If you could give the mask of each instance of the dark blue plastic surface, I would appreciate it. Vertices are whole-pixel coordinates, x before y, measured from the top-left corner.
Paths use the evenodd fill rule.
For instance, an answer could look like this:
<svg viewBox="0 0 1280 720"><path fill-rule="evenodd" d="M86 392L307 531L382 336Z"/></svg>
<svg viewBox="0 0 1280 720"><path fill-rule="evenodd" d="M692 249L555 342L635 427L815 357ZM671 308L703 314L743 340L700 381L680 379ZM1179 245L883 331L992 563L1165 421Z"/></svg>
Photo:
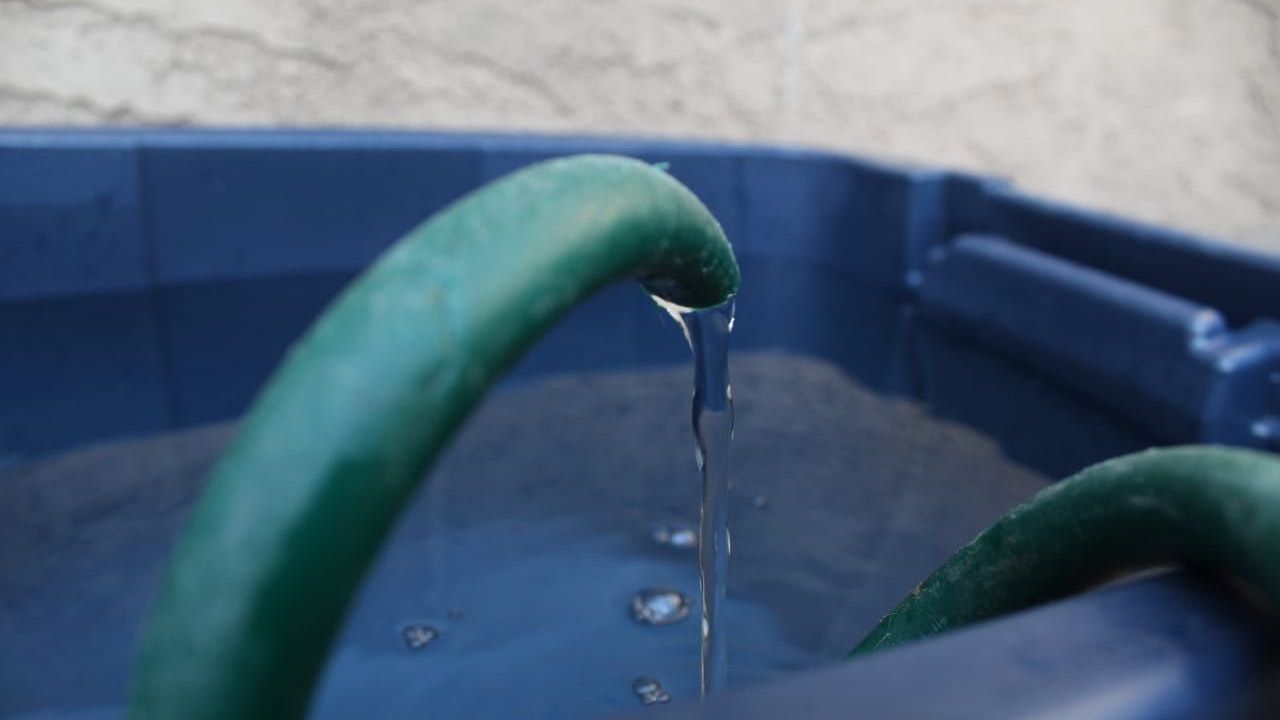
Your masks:
<svg viewBox="0 0 1280 720"><path fill-rule="evenodd" d="M1280 650L1273 635L1258 630L1273 622L1203 579L1177 576L1107 588L1086 598L1045 606L1002 621L955 632L920 645L869 656L837 668L815 671L806 677L746 691L701 706L688 704L665 713L630 713L616 720L656 717L668 720L699 718L844 720L851 717L1032 720L1046 717L1097 720L1155 720L1163 718L1212 718L1220 720L1272 717L1280 710L1280 699L1265 668L1274 667Z"/></svg>
<svg viewBox="0 0 1280 720"><path fill-rule="evenodd" d="M1094 388L1096 398L1170 442L1208 440L1268 446L1252 429L1275 410L1280 330L1265 320L1280 315L1280 261L1169 232L1045 204L995 183L934 171L908 171L812 152L606 140L568 140L408 134L157 132L11 133L0 134L0 324L0 339L31 338L24 325L78 297L113 295L112 335L135 338L110 361L85 366L73 392L82 415L73 421L48 409L48 382L63 384L69 373L57 365L87 340L79 318L43 323L46 343L64 348L55 359L13 350L0 357L0 457L37 455L82 442L228 416L243 407L263 373L334 289L408 228L470 188L529 162L570 151L620 152L668 162L722 220L740 255L814 262L894 294L911 295L928 276L935 287L923 289L926 309L943 323L992 342L1016 360L1030 361L1075 389ZM314 295L302 290L296 312L261 319L269 328L236 327L254 316L229 305L222 317L203 316L189 300L210 283L252 282L266 278L316 285ZM1240 338L1219 331L1213 347L1172 348L1173 336L1148 344L1143 326L1166 324L1150 291L1215 311ZM225 388L208 383L201 343L228 343L227 332L269 343L257 362L250 347L241 369L227 368ZM1093 348L1118 336L1128 337L1134 357L1157 357L1172 376L1162 392L1137 360L1118 362ZM971 255L1009 255L1009 250L946 250L960 231L983 233L1024 250L1008 261L964 259ZM1034 307L1020 307L1018 283L1037 285L1045 300ZM252 305L268 302L273 289L265 286L241 300ZM983 304L1017 310L996 323ZM1111 307L1128 320L1099 317L1098 309ZM189 328L203 324L214 331L189 338ZM111 401L111 391L136 401ZM1093 273L1058 272L1082 266Z"/></svg>
<svg viewBox="0 0 1280 720"><path fill-rule="evenodd" d="M997 237L967 235L958 237L949 249L939 249L921 290L921 305L929 315L966 330L1104 404L1171 443L1192 439L1254 446L1266 440L1254 434L1254 424L1269 412L1265 399L1275 386L1273 373L1280 367L1280 325L1271 319L1256 319L1245 331L1231 332L1218 310L1066 260L1055 258Z"/></svg>
<svg viewBox="0 0 1280 720"><path fill-rule="evenodd" d="M407 229L477 185L539 159L576 152L616 152L665 163L719 216L743 263L744 281L734 345L740 351L778 350L829 361L872 391L917 402L932 415L989 437L1006 457L1042 475L1059 477L1103 458L1156 444L1209 441L1280 450L1280 351L1280 261L1172 232L1046 203L987 179L931 170L906 170L824 153L782 149L615 140L389 133L165 131L62 132L0 131L0 468L106 439L133 437L236 417L291 343L341 286ZM1153 583L1078 599L1047 610L800 679L758 696L762 706L811 696L812 717L841 713L889 716L885 705L909 692L909 667L936 681L936 695L903 701L906 715L964 702L998 717L1003 690L1013 687L1021 708L1066 702L1057 690L1037 697L1026 664L1044 664L1043 682L1089 695L1129 697L1111 717L1193 717L1234 684L1250 685L1275 659L1248 643L1221 602L1183 584ZM640 292L618 286L573 313L512 372L512 382L569 371L663 366L687 361ZM1020 658L1019 628L1059 646L1051 658ZM991 655L986 673L963 665L978 645ZM709 717L735 717L740 705L703 707ZM1109 657L1107 678L1088 671L1092 657ZM1194 680L1182 691L1169 690L1179 672ZM1108 623L1114 611L1150 622Z"/></svg>

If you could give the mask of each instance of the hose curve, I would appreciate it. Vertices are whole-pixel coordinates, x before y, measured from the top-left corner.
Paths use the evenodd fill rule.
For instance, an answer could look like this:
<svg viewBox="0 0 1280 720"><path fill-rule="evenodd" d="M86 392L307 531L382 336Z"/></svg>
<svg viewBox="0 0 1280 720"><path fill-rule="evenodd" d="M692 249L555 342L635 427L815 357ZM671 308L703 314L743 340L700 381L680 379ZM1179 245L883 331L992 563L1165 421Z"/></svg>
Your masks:
<svg viewBox="0 0 1280 720"><path fill-rule="evenodd" d="M468 195L412 231L342 293L294 347L255 401L231 447L217 465L172 558L168 574L146 625L134 679L130 713L136 718L301 718L352 596L397 516L434 459L493 381L570 307L607 283L628 276L638 277L652 293L682 306L703 307L722 303L736 291L740 277L731 249L716 221L691 192L666 174L638 161L610 156L583 156L540 163Z"/></svg>
<svg viewBox="0 0 1280 720"><path fill-rule="evenodd" d="M1171 562L1181 562L1229 574L1250 583L1280 607L1280 459L1262 452L1203 446L1151 450L1103 462L1046 489L993 524L930 575L859 643L850 656L857 656L1075 594L1118 573Z"/></svg>

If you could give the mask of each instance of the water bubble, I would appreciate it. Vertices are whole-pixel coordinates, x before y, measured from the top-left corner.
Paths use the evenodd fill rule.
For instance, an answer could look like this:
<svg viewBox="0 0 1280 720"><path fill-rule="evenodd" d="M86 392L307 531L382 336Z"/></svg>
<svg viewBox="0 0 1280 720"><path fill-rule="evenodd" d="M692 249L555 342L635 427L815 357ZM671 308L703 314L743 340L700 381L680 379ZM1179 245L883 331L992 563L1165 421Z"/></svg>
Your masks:
<svg viewBox="0 0 1280 720"><path fill-rule="evenodd" d="M696 531L687 527L659 526L653 530L652 537L657 544L678 549L688 549L695 548L699 542Z"/></svg>
<svg viewBox="0 0 1280 720"><path fill-rule="evenodd" d="M676 590L664 588L647 588L639 592L633 599L631 609L633 618L638 622L653 625L663 625L676 623L686 618L690 611L690 603L688 597Z"/></svg>
<svg viewBox="0 0 1280 720"><path fill-rule="evenodd" d="M768 506L769 502L768 498L763 495L757 495L752 498L752 506L756 509L764 509Z"/></svg>
<svg viewBox="0 0 1280 720"><path fill-rule="evenodd" d="M670 702L671 697L658 680L648 677L639 677L634 680L632 687L633 691L640 699L644 705L663 704Z"/></svg>
<svg viewBox="0 0 1280 720"><path fill-rule="evenodd" d="M447 619L451 622L455 623L460 622L463 618L463 612L459 609L451 609L447 611Z"/></svg>
<svg viewBox="0 0 1280 720"><path fill-rule="evenodd" d="M440 631L433 626L421 624L415 624L404 627L401 632L402 638L409 649L419 650L424 648L440 636Z"/></svg>
<svg viewBox="0 0 1280 720"><path fill-rule="evenodd" d="M1268 440L1280 438L1280 417L1274 416L1265 416L1253 422L1251 426L1251 431L1254 436L1263 440Z"/></svg>

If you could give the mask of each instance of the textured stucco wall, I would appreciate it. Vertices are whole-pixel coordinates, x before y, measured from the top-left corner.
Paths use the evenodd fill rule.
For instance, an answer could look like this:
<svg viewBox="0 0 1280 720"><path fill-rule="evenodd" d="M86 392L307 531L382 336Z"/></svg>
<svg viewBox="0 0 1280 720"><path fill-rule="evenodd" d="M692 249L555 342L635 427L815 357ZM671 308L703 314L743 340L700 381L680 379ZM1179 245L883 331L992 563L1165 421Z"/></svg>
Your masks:
<svg viewBox="0 0 1280 720"><path fill-rule="evenodd" d="M362 125L574 131L795 142L1008 175L1030 189L1071 201L1229 238L1280 253L1280 0L521 0L216 0L0 0L0 123L314 125Z"/></svg>

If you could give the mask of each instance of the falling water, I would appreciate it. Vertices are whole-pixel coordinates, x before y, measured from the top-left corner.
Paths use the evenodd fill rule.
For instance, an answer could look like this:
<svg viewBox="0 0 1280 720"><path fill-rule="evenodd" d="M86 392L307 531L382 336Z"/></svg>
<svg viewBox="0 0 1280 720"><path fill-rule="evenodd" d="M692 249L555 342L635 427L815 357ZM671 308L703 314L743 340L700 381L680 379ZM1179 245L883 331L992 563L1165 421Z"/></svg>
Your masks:
<svg viewBox="0 0 1280 720"><path fill-rule="evenodd" d="M702 310L691 310L658 301L682 326L695 358L695 385L692 414L697 462L703 478L698 551L701 592L701 647L700 688L703 697L724 687L727 679L727 655L722 611L730 545L728 524L729 454L733 430L733 411L728 369L728 344L734 318L734 302Z"/></svg>

